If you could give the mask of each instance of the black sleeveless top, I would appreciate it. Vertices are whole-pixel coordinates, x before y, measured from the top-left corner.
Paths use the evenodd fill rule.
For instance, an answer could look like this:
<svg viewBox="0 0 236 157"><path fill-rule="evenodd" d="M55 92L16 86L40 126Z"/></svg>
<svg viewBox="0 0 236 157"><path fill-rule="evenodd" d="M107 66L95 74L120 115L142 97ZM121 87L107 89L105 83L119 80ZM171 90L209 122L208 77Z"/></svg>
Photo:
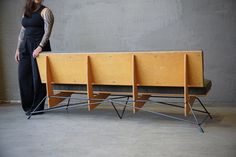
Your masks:
<svg viewBox="0 0 236 157"><path fill-rule="evenodd" d="M36 43L37 47L38 46L42 39L44 34L44 20L41 15L41 11L46 7L42 5L38 10L32 13L31 17L25 17L25 15L22 19L22 25L25 29L24 38L29 38L33 39ZM48 40L48 43L44 46L43 51L49 51L51 50L50 46L50 42Z"/></svg>

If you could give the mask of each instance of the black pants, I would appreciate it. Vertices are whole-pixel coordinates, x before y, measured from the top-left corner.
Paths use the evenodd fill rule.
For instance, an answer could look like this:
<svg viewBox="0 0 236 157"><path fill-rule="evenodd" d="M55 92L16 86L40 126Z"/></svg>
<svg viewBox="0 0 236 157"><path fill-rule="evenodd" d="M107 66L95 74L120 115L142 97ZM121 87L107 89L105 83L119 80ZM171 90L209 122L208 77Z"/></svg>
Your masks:
<svg viewBox="0 0 236 157"><path fill-rule="evenodd" d="M35 49L38 45L38 41L33 38L28 37L24 39L24 40L21 44L19 49L20 53L20 59L18 67L18 72L19 82L21 101L23 110L26 111L31 110L31 111L35 109L36 107L46 95L46 85L41 83L41 81L36 61L36 59L32 57L32 54ZM45 101L43 101L37 110L37 111L45 109L44 108Z"/></svg>

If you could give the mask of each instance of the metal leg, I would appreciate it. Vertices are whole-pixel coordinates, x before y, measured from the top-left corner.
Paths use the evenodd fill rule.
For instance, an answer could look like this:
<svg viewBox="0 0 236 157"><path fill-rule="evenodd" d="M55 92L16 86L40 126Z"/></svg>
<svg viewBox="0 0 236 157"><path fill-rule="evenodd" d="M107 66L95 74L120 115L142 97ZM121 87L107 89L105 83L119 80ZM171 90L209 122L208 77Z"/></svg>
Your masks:
<svg viewBox="0 0 236 157"><path fill-rule="evenodd" d="M201 101L197 96L196 98L199 102L205 111L205 113L207 113L211 120L212 119L213 119L211 115Z"/></svg>
<svg viewBox="0 0 236 157"><path fill-rule="evenodd" d="M43 112L47 112L55 110L57 110L67 107L67 105L59 105L61 106L56 106L45 109L40 111L36 111L32 112L30 116L28 118L29 120L31 116L35 113ZM72 108L70 107L75 107L79 106L80 107L87 106L87 102L80 102L78 103L72 104L71 103L69 107Z"/></svg>
<svg viewBox="0 0 236 157"><path fill-rule="evenodd" d="M204 131L201 125L202 125L205 120L209 117L212 119L212 117L203 104L200 99L196 97L196 98L204 109L204 111L200 110L193 109L191 105L188 103L191 113L193 114L194 120L190 120L174 116L173 116L159 112L152 111L137 107L132 106L127 104L134 101L130 100L129 99L130 96L120 96L122 97L117 97L109 99L102 99L105 102L110 102L115 110L119 118L122 119L124 115L124 113L127 107L139 109L147 112L151 113L168 118L174 119L176 120L183 121L194 124L194 125L198 125L199 128L202 133L204 133ZM64 98L68 98L68 101L66 105L62 105L49 108L45 109L41 111L36 111L42 102L49 97L45 96L47 97L44 97L34 110L32 111L28 117L29 120L34 113L45 112L53 110L61 109L62 108L66 108L67 112L69 107L78 106L86 106L87 104L87 100L89 99L84 99L82 98L76 100L82 101L86 101L73 104L70 104L70 100L74 98L68 97L62 97ZM195 112L199 112L207 114L205 118L200 122L199 121L196 116ZM151 102L160 103L160 104L169 105L174 107L178 107L183 108L183 106L180 106L168 103L162 102L149 101ZM123 109L121 113L119 113L115 105L115 104L119 105L124 106ZM118 100L124 98L127 97L127 100ZM96 99L96 100L100 100L101 99ZM54 97L58 97L60 96L56 96Z"/></svg>
<svg viewBox="0 0 236 157"><path fill-rule="evenodd" d="M70 96L67 103L66 111L68 112L68 108L70 103Z"/></svg>
<svg viewBox="0 0 236 157"><path fill-rule="evenodd" d="M212 119L211 115L210 114L205 107L198 97L195 98L198 100L205 111L197 110L198 109L193 109L191 105L188 103L188 104L190 108L192 113L195 120L195 123L194 124L198 125L198 128L199 126L201 132L204 133L204 131L202 127L201 126L203 123L204 122L207 120L208 116ZM199 124L199 122L194 111L204 113L208 114L207 115ZM168 103L162 102L156 102L159 103L166 105L171 105L169 106L184 108L183 106L180 106Z"/></svg>
<svg viewBox="0 0 236 157"><path fill-rule="evenodd" d="M127 100L123 109L121 117L122 116L123 117L125 110L129 100L129 96L128 95Z"/></svg>
<svg viewBox="0 0 236 157"><path fill-rule="evenodd" d="M174 107L183 108L185 107L181 106L169 103L158 101L148 100L149 102L153 102L154 103L166 105ZM205 111L200 110L191 108L193 109L193 111L204 113L206 113L211 117L209 112L207 111L205 107L202 108L205 108ZM196 99L200 99L198 98L196 97ZM205 106L203 104L200 105Z"/></svg>
<svg viewBox="0 0 236 157"><path fill-rule="evenodd" d="M196 126L197 124L199 128L202 133L204 133L204 131L202 127L201 128L201 123L199 123L199 122L190 104L188 103L187 103L190 108L191 111L195 120L196 124Z"/></svg>
<svg viewBox="0 0 236 157"><path fill-rule="evenodd" d="M126 105L127 107L132 108L138 109L143 111L151 113L156 115L161 116L172 119L179 120L180 121L184 121L190 123L195 124L195 122L178 117L174 116L173 116L159 112L149 110L143 109L145 108L135 107L131 105ZM119 105L125 106L125 105L121 103L116 103Z"/></svg>
<svg viewBox="0 0 236 157"><path fill-rule="evenodd" d="M27 119L30 119L33 113L35 113L35 112L41 104L47 97L48 96L45 96L36 107L30 114ZM41 110L41 112L42 112L42 111Z"/></svg>
<svg viewBox="0 0 236 157"><path fill-rule="evenodd" d="M204 131L202 127L201 126L202 123L199 123L199 122L195 114L193 109L192 108L190 104L188 104L193 115L195 121L184 119L179 117L173 116L166 114L154 111L147 110L142 108L130 106L128 104L127 107L139 109L146 112L152 113L156 115L161 116L168 118L177 120L182 121L184 121L192 124L197 125L201 132L204 133ZM117 103L117 104L122 105L124 106L125 105L121 103Z"/></svg>
<svg viewBox="0 0 236 157"><path fill-rule="evenodd" d="M122 112L121 116L116 107L117 106L115 106L113 101L110 101L117 114L120 119L122 119L125 111L126 109L126 107L128 103L129 97L128 97L125 105L122 111Z"/></svg>
<svg viewBox="0 0 236 157"><path fill-rule="evenodd" d="M191 106L192 112L197 111L195 112L200 112L208 115L204 118L203 119L199 124L198 122L198 125L202 125L208 118L209 116L211 120L212 118L212 117L210 113L208 112L206 108L198 97L195 97L199 102L203 108L204 110L193 109ZM157 101L159 102L148 100L151 102L158 103L171 106L176 107L183 108L185 107L181 106L177 105L164 102ZM196 115L194 112L193 114L193 116L194 114L196 119ZM202 128L201 131L203 132Z"/></svg>

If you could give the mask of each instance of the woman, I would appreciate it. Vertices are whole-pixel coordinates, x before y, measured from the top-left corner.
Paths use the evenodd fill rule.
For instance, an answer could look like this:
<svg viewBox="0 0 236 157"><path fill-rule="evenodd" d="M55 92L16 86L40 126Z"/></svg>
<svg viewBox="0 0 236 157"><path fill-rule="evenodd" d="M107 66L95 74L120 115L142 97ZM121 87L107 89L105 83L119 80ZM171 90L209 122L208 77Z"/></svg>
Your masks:
<svg viewBox="0 0 236 157"><path fill-rule="evenodd" d="M25 10L21 21L22 25L18 40L18 43L15 55L15 59L18 64L18 73L20 93L21 99L22 107L26 114L29 115L46 95L46 89L45 84L42 84L40 78L37 65L35 58L39 55L40 52L45 51L51 51L50 43L49 39L52 29L54 21L54 17L50 9L42 5L42 0L26 0ZM45 101L43 101L37 110L38 111L43 110Z"/></svg>

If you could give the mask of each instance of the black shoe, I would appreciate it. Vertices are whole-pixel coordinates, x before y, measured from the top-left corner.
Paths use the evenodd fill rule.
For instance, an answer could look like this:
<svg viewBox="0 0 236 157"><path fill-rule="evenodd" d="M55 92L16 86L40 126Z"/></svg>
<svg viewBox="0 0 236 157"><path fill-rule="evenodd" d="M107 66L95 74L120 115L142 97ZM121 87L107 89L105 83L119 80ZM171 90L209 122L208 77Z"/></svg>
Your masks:
<svg viewBox="0 0 236 157"><path fill-rule="evenodd" d="M39 112L40 111L34 111L38 113L33 113L31 114L31 110L30 110L26 112L25 113L26 116L30 116L30 114L33 115L45 114L44 113L43 111Z"/></svg>
<svg viewBox="0 0 236 157"><path fill-rule="evenodd" d="M25 115L28 116L30 115L30 111L25 111Z"/></svg>

